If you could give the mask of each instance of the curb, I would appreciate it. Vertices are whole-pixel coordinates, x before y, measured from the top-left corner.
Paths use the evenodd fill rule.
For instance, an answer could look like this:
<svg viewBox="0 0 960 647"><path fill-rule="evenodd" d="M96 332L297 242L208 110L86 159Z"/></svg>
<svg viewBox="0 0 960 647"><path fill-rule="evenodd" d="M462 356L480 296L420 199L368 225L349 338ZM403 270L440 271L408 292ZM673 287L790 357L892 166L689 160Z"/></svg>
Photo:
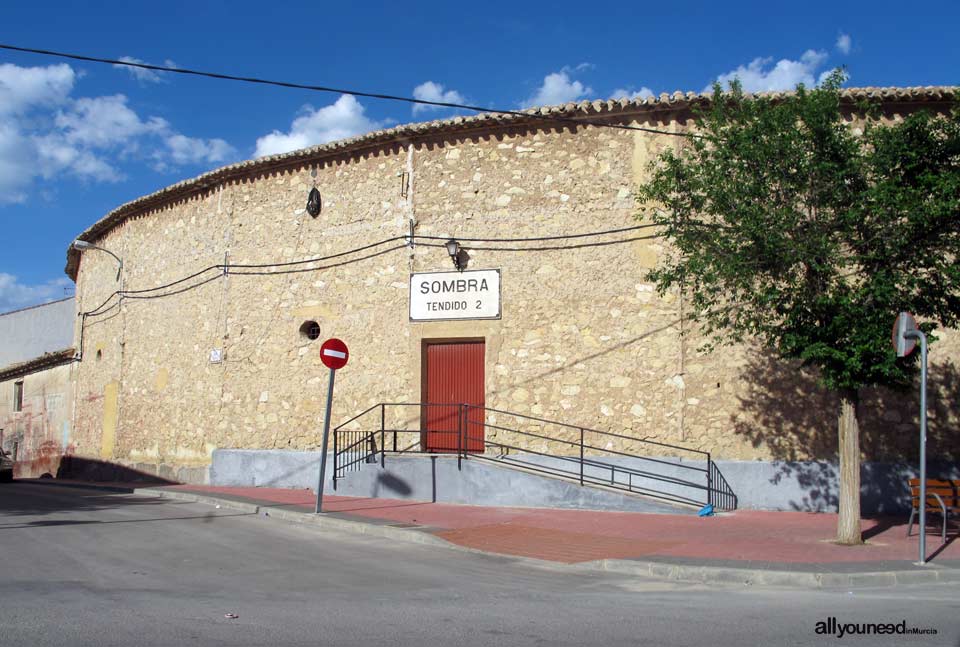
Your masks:
<svg viewBox="0 0 960 647"><path fill-rule="evenodd" d="M569 564L521 556L500 554L454 544L421 530L368 523L282 509L212 496L152 487L136 488L57 483L53 480L50 485L104 490L114 492L144 494L163 498L218 506L292 523L313 525L320 528L486 555L497 555L534 566L586 571L600 571L622 575L632 575L685 583L820 589L891 587L909 585L960 582L960 569L928 565L928 570L859 572L849 573L803 571L787 571L674 564L654 561L611 559Z"/></svg>
<svg viewBox="0 0 960 647"><path fill-rule="evenodd" d="M378 525L276 508L210 496L177 491L169 491L157 488L140 488L137 492L170 499L214 505L226 508L255 514L270 518L289 522L314 525L323 529L338 530L375 537L392 539L414 543L445 547L453 545L433 535L417 531L393 527L386 525Z"/></svg>
<svg viewBox="0 0 960 647"><path fill-rule="evenodd" d="M931 565L927 571L884 571L845 573L805 571L785 571L724 567L679 565L661 562L625 560L601 560L596 563L602 570L622 574L638 575L681 582L711 584L736 584L748 586L757 586L826 589L843 588L852 589L952 582L960 582L960 571Z"/></svg>

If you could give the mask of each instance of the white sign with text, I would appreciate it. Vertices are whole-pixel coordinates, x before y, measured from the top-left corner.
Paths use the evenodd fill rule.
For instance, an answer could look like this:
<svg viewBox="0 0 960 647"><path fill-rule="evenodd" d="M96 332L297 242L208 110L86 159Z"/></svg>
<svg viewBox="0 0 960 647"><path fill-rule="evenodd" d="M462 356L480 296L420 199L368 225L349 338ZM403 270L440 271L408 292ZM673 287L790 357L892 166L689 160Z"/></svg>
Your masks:
<svg viewBox="0 0 960 647"><path fill-rule="evenodd" d="M499 319L501 315L501 295L500 270L476 270L411 274L410 280L410 321L427 321L461 319Z"/></svg>

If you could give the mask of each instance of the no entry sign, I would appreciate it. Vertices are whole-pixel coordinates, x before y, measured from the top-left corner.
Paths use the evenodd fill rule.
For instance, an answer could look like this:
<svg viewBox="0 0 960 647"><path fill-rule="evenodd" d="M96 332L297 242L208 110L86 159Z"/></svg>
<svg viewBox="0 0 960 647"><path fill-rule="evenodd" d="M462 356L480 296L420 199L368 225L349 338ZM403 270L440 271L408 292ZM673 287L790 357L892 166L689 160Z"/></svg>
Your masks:
<svg viewBox="0 0 960 647"><path fill-rule="evenodd" d="M321 347L320 354L322 362L330 369L328 390L321 447L321 457L319 467L317 494L315 512L319 514L322 510L322 506L326 467L333 391L336 371L346 365L349 357L349 352L345 343L338 338L332 338L325 341Z"/></svg>
<svg viewBox="0 0 960 647"><path fill-rule="evenodd" d="M322 362L329 368L335 370L339 369L346 365L349 357L349 352L345 343L339 339L332 338L325 341L321 347L320 354Z"/></svg>

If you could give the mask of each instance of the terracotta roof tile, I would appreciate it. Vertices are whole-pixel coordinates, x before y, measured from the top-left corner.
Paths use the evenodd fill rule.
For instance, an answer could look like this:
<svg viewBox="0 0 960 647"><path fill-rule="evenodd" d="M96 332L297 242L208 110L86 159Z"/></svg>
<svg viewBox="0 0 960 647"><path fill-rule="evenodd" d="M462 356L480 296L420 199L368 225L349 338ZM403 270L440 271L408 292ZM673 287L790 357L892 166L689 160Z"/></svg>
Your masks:
<svg viewBox="0 0 960 647"><path fill-rule="evenodd" d="M346 151L354 151L426 134L472 130L515 122L537 123L540 117L551 116L590 119L594 114L629 117L662 109L682 109L698 103L707 103L712 95L679 92L663 93L657 97L632 99L585 101L522 110L525 116L514 114L490 113L396 126L317 146L240 162L216 169L177 183L117 207L84 231L76 238L93 242L130 217L243 175L252 170L288 167L300 162L316 161ZM841 94L842 99L851 103L863 99L877 98L893 102L942 102L960 97L960 86L929 86L925 87L870 87L844 89ZM79 251L68 248L65 272L75 280ZM781 91L748 95L781 98L793 93Z"/></svg>
<svg viewBox="0 0 960 647"><path fill-rule="evenodd" d="M0 381L5 381L50 368L75 361L75 348L68 348L62 350L46 353L41 356L22 362L10 365L4 367L0 367Z"/></svg>

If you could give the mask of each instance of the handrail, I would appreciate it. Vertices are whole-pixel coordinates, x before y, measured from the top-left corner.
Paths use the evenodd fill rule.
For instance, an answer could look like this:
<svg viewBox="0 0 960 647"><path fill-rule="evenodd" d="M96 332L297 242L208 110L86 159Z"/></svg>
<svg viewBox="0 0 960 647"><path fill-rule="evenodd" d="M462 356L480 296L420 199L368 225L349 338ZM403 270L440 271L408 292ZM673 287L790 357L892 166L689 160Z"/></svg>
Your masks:
<svg viewBox="0 0 960 647"><path fill-rule="evenodd" d="M615 489L672 502L690 505L704 505L701 500L691 498L642 487L631 484L629 487L612 487ZM506 462L520 464L523 469L552 476L567 474L571 478L576 478L577 474L571 471L555 469L544 469L541 464L515 460ZM583 484L604 487L610 487L610 482L591 476L584 476ZM504 462L494 458L475 453L472 458L497 463Z"/></svg>
<svg viewBox="0 0 960 647"><path fill-rule="evenodd" d="M385 406L384 403L379 403L374 405L373 405L367 409L351 418L334 429L335 432L339 430L346 425L374 410L383 406Z"/></svg>
<svg viewBox="0 0 960 647"><path fill-rule="evenodd" d="M578 481L582 485L596 485L683 504L710 505L719 510L732 510L737 508L737 497L707 451L674 445L483 406L459 403L382 402L372 406L334 428L334 489L338 480L367 462L379 462L385 467L386 453L399 454L422 450L422 435L431 432L422 427L424 411L432 407L457 408L449 414L452 429L434 430L451 442L456 433L456 445L437 450L456 454L460 468L464 459L471 458L516 465L527 470ZM688 464L679 456L673 461L600 447L584 440L588 434L691 453L705 458L706 468ZM473 434L475 428L496 430L562 445L579 451L579 456L517 446ZM486 422L486 412L573 430L579 433L579 440L556 437L534 432ZM678 476L639 468L599 459L597 453L607 456L637 460L704 475L702 483ZM396 429L386 426L386 409L417 406L420 414L406 422L418 424L416 429ZM379 408L381 418L376 426L366 424L362 430L344 428ZM562 461L561 465L521 460L523 454ZM419 434L421 439L398 447L399 434ZM506 450L498 458L477 450L478 446ZM472 411L484 411L483 421L471 420ZM579 470L564 469L563 463L577 463ZM651 487L654 482L663 484L659 490ZM392 449L386 447L392 435Z"/></svg>
<svg viewBox="0 0 960 647"><path fill-rule="evenodd" d="M516 417L574 429L580 429L607 436L669 448L709 456L709 452L645 439L636 438L615 433L602 431L576 425L526 415L487 407L480 407L476 405L464 404L465 407L509 415Z"/></svg>
<svg viewBox="0 0 960 647"><path fill-rule="evenodd" d="M621 473L653 479L702 490L706 490L707 486L675 477L660 475L600 461L590 458L584 458L583 464L607 470L612 469ZM579 464L581 463L578 457L549 454L526 448L521 448L494 441L488 441L487 444L498 447L518 450L526 454L533 454ZM514 460L506 456L496 460ZM472 456L482 456L477 453Z"/></svg>
<svg viewBox="0 0 960 647"><path fill-rule="evenodd" d="M637 455L599 447L587 444L583 444L584 449L591 449L635 459L644 460L701 472L707 472L707 468L701 468L644 456ZM503 427L494 424L484 423L484 427L492 428L502 431L524 435L554 442L566 443L574 447L580 447L581 443L558 438L553 438L511 428ZM584 431L592 432L594 431L587 428L583 428ZM623 436L618 436L622 438L630 438ZM575 429L581 429L576 426Z"/></svg>

